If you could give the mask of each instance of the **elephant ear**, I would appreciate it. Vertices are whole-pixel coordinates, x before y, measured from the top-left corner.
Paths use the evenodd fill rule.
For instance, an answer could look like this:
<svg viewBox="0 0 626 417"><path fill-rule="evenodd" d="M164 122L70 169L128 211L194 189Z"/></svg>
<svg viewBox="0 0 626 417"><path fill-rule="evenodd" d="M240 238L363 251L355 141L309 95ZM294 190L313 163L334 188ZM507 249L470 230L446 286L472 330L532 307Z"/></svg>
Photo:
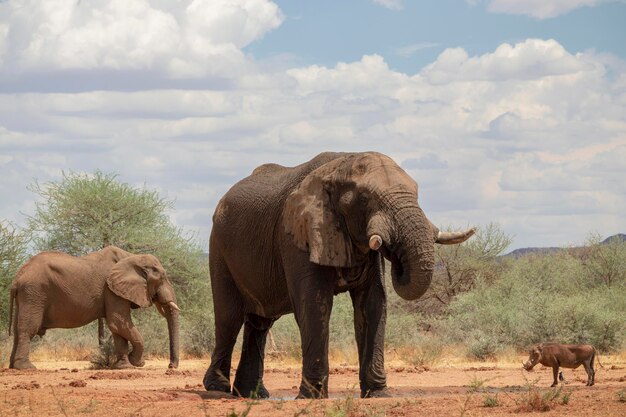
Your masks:
<svg viewBox="0 0 626 417"><path fill-rule="evenodd" d="M292 235L298 248L309 252L309 261L325 266L344 267L351 267L354 257L353 246L339 215L334 210L331 203L330 187L325 187L331 180L338 161L332 161L312 171L286 199L283 216L283 223L286 232Z"/></svg>
<svg viewBox="0 0 626 417"><path fill-rule="evenodd" d="M111 291L117 295L141 307L149 307L152 303L151 301L152 297L149 291L149 287L140 265L137 261L139 255L135 255L123 259L116 264L112 269L107 279L107 284Z"/></svg>

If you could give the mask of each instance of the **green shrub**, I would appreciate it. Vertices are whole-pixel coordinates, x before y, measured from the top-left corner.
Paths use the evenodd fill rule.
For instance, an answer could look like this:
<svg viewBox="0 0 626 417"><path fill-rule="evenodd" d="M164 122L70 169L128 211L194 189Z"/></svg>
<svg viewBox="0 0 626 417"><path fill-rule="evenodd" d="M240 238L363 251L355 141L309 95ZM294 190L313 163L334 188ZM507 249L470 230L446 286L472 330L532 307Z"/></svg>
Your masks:
<svg viewBox="0 0 626 417"><path fill-rule="evenodd" d="M277 351L286 356L300 360L302 358L301 353L300 333L293 314L288 314L278 319L274 324L272 328L273 337L275 342ZM265 350L268 351L272 347L268 345Z"/></svg>
<svg viewBox="0 0 626 417"><path fill-rule="evenodd" d="M496 407L500 406L500 403L498 399L498 395L492 396L488 394L486 394L485 396L484 394L483 406L489 408Z"/></svg>
<svg viewBox="0 0 626 417"><path fill-rule="evenodd" d="M199 358L211 354L215 344L214 315L212 305L208 304L203 308L191 308L185 313L181 315L181 335L180 339L181 349L186 355Z"/></svg>
<svg viewBox="0 0 626 417"><path fill-rule="evenodd" d="M339 350L349 357L355 357L357 351L355 339L354 324L354 312L351 298L349 293L341 293L334 297L329 326L329 339L330 349Z"/></svg>
<svg viewBox="0 0 626 417"><path fill-rule="evenodd" d="M626 339L626 302L614 279L610 287L588 276L581 259L564 252L555 254L532 256L516 260L510 270L506 271L501 278L491 285L480 284L473 290L458 297L450 306L449 315L441 327L442 334L451 342L467 344L468 356L483 359L493 355L508 345L524 351L530 345L538 342L555 341L566 343L589 343L604 351L619 349Z"/></svg>
<svg viewBox="0 0 626 417"><path fill-rule="evenodd" d="M387 316L385 333L386 335L385 339L386 343L389 347L394 347L413 346L422 342L424 333L420 327L425 321L420 312L412 312L398 309L400 310L390 311Z"/></svg>
<svg viewBox="0 0 626 417"><path fill-rule="evenodd" d="M115 351L115 347L113 341L110 336L106 341L95 350L92 354L90 358L91 365L91 369L111 369L117 360L117 356Z"/></svg>

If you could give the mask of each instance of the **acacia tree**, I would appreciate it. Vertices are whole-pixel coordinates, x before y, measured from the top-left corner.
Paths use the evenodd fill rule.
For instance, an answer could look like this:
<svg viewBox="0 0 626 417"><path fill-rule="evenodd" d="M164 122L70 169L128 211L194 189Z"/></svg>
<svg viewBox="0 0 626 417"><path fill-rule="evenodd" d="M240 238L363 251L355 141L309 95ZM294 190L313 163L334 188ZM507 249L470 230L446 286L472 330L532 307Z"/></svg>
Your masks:
<svg viewBox="0 0 626 417"><path fill-rule="evenodd" d="M417 308L427 314L433 314L442 313L447 307L458 295L472 290L480 280L490 284L499 276L505 264L496 258L507 249L511 242L511 237L506 235L497 223L490 223L478 229L475 236L460 245L437 245L435 250L436 262L436 267L429 289L421 299L416 302Z"/></svg>
<svg viewBox="0 0 626 417"><path fill-rule="evenodd" d="M4 295L0 299L0 317L4 318L9 317L8 298L4 296L9 293L9 288L14 277L19 268L27 258L26 249L28 240L25 234L21 232L10 222L0 221L0 294ZM0 320L0 327L1 333L4 337L4 331L8 323L8 320Z"/></svg>
<svg viewBox="0 0 626 417"><path fill-rule="evenodd" d="M113 245L133 253L150 253L159 258L177 290L182 307L199 292L198 287L204 287L208 273L206 263L196 236L185 235L182 230L171 223L167 212L173 208L173 201L161 197L157 192L120 182L115 174L98 171L90 175L82 173L64 173L61 180L42 184L35 182L28 188L42 198L37 202L34 215L28 217L28 227L32 234L36 250L59 250L75 256L80 256ZM104 334L103 322L99 319L99 333L101 344Z"/></svg>
<svg viewBox="0 0 626 417"><path fill-rule="evenodd" d="M35 248L42 250L55 249L77 256L97 250L110 245L115 245L128 250L139 243L136 239L147 238L151 231L166 229L170 226L166 212L173 207L173 202L160 197L156 191L134 188L128 184L119 182L116 174L107 174L97 171L92 175L77 173L64 173L61 181L42 184L35 182L28 188L41 196L43 200L36 203L35 214L28 218L29 229L34 233Z"/></svg>
<svg viewBox="0 0 626 417"><path fill-rule="evenodd" d="M608 287L622 285L626 284L626 241L623 235L618 235L602 240L599 234L595 233L590 235L584 248L580 256L588 272L591 281L595 284L603 284Z"/></svg>

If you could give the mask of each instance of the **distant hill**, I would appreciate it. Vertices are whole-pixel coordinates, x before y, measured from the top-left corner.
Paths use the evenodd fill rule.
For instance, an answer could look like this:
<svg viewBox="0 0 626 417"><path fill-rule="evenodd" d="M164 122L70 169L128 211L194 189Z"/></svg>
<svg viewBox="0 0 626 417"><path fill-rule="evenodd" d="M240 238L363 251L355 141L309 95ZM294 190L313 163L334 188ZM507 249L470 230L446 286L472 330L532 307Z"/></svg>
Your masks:
<svg viewBox="0 0 626 417"><path fill-rule="evenodd" d="M527 255L534 254L548 254L564 250L577 249L575 248L546 247L530 247L528 248L520 248L513 251L507 254L503 255L503 257L508 257L519 258ZM626 241L626 234L620 233L609 237L602 241L601 244L606 244L614 239L618 239L622 241L622 242Z"/></svg>
<svg viewBox="0 0 626 417"><path fill-rule="evenodd" d="M622 241L622 242L626 241L626 234L620 233L615 235L614 235L607 238L603 241L600 243L604 244L609 243L611 240L616 238Z"/></svg>

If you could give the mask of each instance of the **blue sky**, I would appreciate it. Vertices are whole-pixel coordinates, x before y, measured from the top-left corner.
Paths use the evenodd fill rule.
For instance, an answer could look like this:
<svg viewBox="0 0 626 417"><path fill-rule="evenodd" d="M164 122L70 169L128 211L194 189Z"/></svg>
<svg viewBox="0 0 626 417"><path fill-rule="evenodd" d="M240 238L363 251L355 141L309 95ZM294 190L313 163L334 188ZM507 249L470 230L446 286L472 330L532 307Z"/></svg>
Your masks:
<svg viewBox="0 0 626 417"><path fill-rule="evenodd" d="M394 158L420 185L420 204L436 226L458 228L495 222L514 239L511 249L527 246L563 246L583 243L592 232L605 236L626 231L626 52L626 1L601 0L458 0L430 1L374 0L352 1L186 0L97 0L77 2L73 0L0 0L0 220L23 226L25 215L32 214L37 196L26 190L29 183L58 180L64 172L116 172L122 181L153 189L176 201L170 218L178 225L207 241L214 208L223 192L263 162L297 165L324 151L380 151Z"/></svg>
<svg viewBox="0 0 626 417"><path fill-rule="evenodd" d="M626 8L623 2L609 2L596 7L582 7L554 18L539 19L526 15L489 12L483 5L473 5L464 0L418 1L397 2L402 8L394 9L385 7L372 1L276 1L285 15L285 20L279 29L269 33L262 39L244 49L260 59L289 54L298 64L334 66L338 62L355 61L368 54L381 54L392 69L409 74L415 73L432 61L446 48L462 47L471 55L479 55L490 52L503 42L516 43L528 38L557 39L570 53L594 49L599 52L611 52L622 57L626 56L625 26L626 22Z"/></svg>

